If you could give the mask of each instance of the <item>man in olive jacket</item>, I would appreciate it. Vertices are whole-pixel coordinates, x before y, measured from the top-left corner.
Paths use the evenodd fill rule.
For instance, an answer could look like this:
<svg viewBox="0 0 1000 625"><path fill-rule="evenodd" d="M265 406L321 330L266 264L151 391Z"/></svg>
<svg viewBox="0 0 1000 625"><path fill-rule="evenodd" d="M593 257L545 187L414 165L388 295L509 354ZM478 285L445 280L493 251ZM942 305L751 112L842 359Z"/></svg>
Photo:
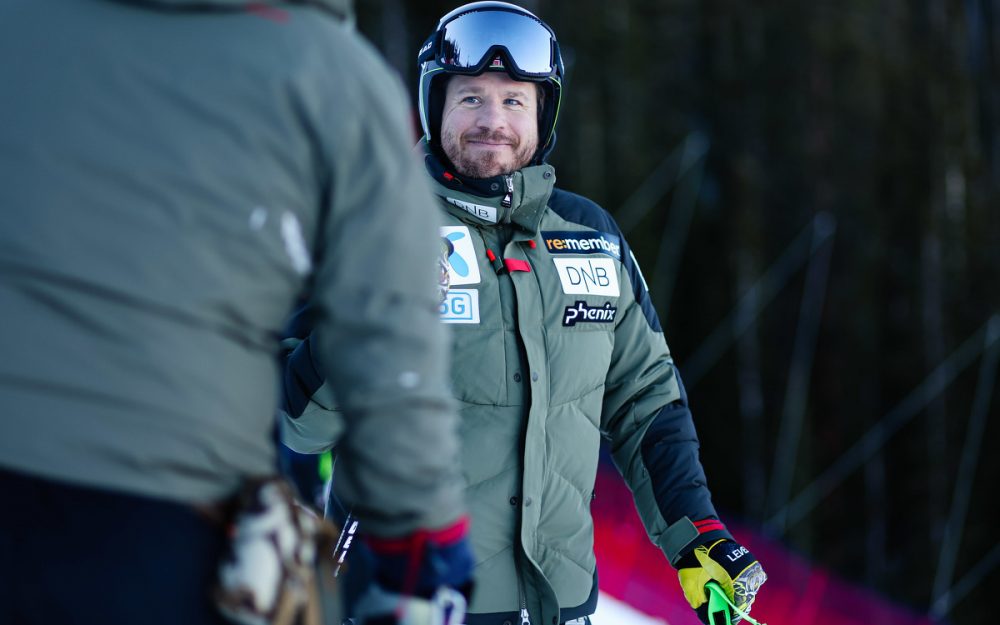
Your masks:
<svg viewBox="0 0 1000 625"><path fill-rule="evenodd" d="M402 86L371 47L355 33L342 0L259 4L230 0L9 0L0 5L0 178L0 509L0 623L217 623L209 598L225 531L195 511L227 502L246 478L275 473L279 336L291 311L304 299L316 313L316 356L344 410L335 427L348 477L338 487L370 535L386 540L445 531L454 545L465 544L455 414L446 384L447 340L437 315L438 214L410 146L411 133ZM451 581L469 577L460 560Z"/></svg>
<svg viewBox="0 0 1000 625"><path fill-rule="evenodd" d="M531 622L542 625L588 621L598 596L590 511L601 437L608 439L615 462L630 487L649 536L678 570L682 587L693 608L706 623L705 583L718 580L736 605L747 610L766 575L754 557L734 540L716 515L698 456L698 442L687 398L635 259L618 226L607 212L589 200L554 187L555 171L544 159L552 147L562 91L562 66L554 33L533 14L503 2L475 2L446 14L421 50L420 110L425 134L422 146L427 170L447 218L440 234L450 242L450 288L440 314L453 330L452 391L460 403L463 475L471 513L477 584L466 622L471 625ZM302 452L324 449L323 410L335 399L321 388L311 404L300 399L301 417L286 420L287 439ZM292 358L291 372L310 370Z"/></svg>

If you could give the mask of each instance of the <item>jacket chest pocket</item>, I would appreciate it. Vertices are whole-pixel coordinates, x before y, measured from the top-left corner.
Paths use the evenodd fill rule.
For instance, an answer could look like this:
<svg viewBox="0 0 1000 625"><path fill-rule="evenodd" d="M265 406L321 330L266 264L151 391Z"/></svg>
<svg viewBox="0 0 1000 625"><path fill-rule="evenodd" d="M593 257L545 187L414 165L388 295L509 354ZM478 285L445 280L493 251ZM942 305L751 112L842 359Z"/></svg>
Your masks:
<svg viewBox="0 0 1000 625"><path fill-rule="evenodd" d="M550 402L554 405L579 400L585 396L599 398L602 394L594 391L603 388L610 364L614 343L614 333L620 313L619 306L621 284L618 260L609 257L593 255L589 256L552 255L547 262L541 264L540 278L542 285L550 379ZM599 417L600 405L593 407Z"/></svg>
<svg viewBox="0 0 1000 625"><path fill-rule="evenodd" d="M556 405L578 399L603 387L610 364L614 345L614 330L618 312L616 298L597 300L590 298L567 298L558 310L558 322L548 336L548 353L550 360L550 374L553 378L550 390L551 403Z"/></svg>

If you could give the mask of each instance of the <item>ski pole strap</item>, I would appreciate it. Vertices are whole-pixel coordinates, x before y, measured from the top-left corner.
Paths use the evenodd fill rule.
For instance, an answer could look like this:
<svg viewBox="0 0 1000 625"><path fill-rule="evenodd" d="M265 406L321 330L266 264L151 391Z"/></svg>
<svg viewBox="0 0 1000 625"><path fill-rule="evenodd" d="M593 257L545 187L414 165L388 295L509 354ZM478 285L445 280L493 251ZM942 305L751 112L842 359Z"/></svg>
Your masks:
<svg viewBox="0 0 1000 625"><path fill-rule="evenodd" d="M338 577L341 569L345 561L356 534L358 525L358 521L352 518L352 513L349 512L345 520L336 544L332 553L333 559L336 563L333 573L333 577Z"/></svg>
<svg viewBox="0 0 1000 625"><path fill-rule="evenodd" d="M766 625L766 623L758 622L747 613L737 607L728 597L718 582L712 581L706 584L706 588L708 591L708 615L710 625L732 625L730 609L742 618L752 625Z"/></svg>
<svg viewBox="0 0 1000 625"><path fill-rule="evenodd" d="M729 604L721 587L717 582L709 582L706 586L708 593L708 619L709 625L732 625L731 615L729 609Z"/></svg>

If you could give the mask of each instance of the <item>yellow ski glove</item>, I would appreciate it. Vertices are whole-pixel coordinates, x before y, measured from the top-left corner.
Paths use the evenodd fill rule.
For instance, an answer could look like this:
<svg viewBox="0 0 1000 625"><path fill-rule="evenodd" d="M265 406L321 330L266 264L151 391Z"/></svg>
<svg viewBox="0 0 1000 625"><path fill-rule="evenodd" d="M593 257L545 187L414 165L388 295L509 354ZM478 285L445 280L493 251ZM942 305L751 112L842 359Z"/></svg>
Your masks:
<svg viewBox="0 0 1000 625"><path fill-rule="evenodd" d="M748 612L762 584L766 581L767 577L760 564L748 549L731 540L721 539L710 543L698 546L679 560L677 566L680 583L686 599L703 623L708 624L706 584L711 581L718 582L734 605L744 612ZM733 619L733 624L742 619L737 613Z"/></svg>

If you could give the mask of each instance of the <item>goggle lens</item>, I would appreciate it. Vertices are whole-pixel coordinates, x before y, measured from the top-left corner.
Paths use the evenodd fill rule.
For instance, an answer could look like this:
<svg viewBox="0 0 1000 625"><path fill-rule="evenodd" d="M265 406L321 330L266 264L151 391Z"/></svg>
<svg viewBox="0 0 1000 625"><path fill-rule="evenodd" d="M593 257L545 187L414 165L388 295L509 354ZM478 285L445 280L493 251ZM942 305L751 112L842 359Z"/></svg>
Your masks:
<svg viewBox="0 0 1000 625"><path fill-rule="evenodd" d="M455 69L478 69L491 59L485 58L496 45L504 47L519 73L535 76L550 76L555 73L552 34L539 22L526 15L504 11L466 13L447 23L443 30L438 60L441 65Z"/></svg>

